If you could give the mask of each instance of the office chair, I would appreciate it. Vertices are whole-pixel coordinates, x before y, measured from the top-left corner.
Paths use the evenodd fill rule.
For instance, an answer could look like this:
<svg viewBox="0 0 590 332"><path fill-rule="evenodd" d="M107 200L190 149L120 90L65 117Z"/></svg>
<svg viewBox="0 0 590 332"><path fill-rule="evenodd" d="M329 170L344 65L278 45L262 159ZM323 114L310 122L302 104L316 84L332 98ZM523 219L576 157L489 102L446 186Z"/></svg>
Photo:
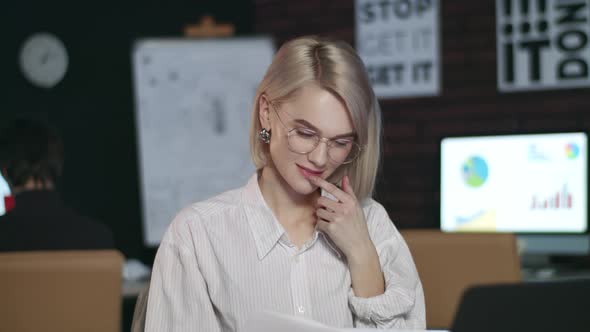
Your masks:
<svg viewBox="0 0 590 332"><path fill-rule="evenodd" d="M517 252L515 235L511 234L453 233L446 233L436 230L401 230L402 235L407 243L411 252L423 285L425 297L427 329L446 329L450 328L463 292L469 287L476 285L495 284L509 282L517 282L521 281L519 256Z"/></svg>
<svg viewBox="0 0 590 332"><path fill-rule="evenodd" d="M590 279L577 279L573 278L555 281L535 282L479 286L475 286L466 290L463 296L451 330L455 332L493 332L497 331L508 332L523 332L527 331L544 332L566 331L571 332L587 332L590 328L590 316L587 311L590 306Z"/></svg>
<svg viewBox="0 0 590 332"><path fill-rule="evenodd" d="M93 331L110 332L120 331L121 326L122 296L122 274L123 256L116 250L90 250L88 251L60 251L18 252L0 253L0 331Z"/></svg>

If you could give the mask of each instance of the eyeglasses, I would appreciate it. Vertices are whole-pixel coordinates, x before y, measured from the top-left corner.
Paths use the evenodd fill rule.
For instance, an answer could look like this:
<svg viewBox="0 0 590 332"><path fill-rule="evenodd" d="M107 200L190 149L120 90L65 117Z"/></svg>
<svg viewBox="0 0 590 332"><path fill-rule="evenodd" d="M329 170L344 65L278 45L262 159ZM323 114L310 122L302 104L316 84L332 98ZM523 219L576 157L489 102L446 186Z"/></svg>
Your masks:
<svg viewBox="0 0 590 332"><path fill-rule="evenodd" d="M273 103L269 102L276 114L279 120L288 133L287 138L289 150L298 154L307 154L313 151L319 145L320 141L326 142L329 159L336 164L347 164L353 162L360 154L361 148L352 138L337 138L331 139L319 136L317 132L304 126L298 126L290 128L285 124L279 115L279 113ZM287 112L282 111L290 117Z"/></svg>

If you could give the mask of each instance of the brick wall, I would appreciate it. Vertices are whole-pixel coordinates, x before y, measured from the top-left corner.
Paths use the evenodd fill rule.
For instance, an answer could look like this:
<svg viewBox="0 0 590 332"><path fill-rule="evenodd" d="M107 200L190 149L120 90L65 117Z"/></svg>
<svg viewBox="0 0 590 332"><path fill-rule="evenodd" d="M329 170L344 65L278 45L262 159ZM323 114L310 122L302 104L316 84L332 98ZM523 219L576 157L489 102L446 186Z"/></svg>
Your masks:
<svg viewBox="0 0 590 332"><path fill-rule="evenodd" d="M381 175L377 187L377 198L387 209L398 227L439 227L439 142L443 136L471 134L516 133L568 130L586 130L590 125L590 89L577 89L501 94L496 89L495 1L490 0L480 1L457 0L441 2L442 94L438 97L381 100L384 126L384 152ZM268 34L275 38L277 45L293 37L308 34L320 34L342 39L354 45L354 0L304 0L292 1L270 0L255 0L254 32L261 34Z"/></svg>

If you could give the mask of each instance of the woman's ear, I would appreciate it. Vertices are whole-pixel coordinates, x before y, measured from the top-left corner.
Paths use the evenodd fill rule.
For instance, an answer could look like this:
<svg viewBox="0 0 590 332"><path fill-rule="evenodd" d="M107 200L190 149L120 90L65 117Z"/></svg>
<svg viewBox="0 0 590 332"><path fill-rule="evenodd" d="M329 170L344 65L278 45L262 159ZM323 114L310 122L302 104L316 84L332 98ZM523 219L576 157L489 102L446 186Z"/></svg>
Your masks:
<svg viewBox="0 0 590 332"><path fill-rule="evenodd" d="M265 94L261 94L258 100L258 111L259 119L261 126L261 128L270 129L270 106L271 108L270 102L268 98Z"/></svg>

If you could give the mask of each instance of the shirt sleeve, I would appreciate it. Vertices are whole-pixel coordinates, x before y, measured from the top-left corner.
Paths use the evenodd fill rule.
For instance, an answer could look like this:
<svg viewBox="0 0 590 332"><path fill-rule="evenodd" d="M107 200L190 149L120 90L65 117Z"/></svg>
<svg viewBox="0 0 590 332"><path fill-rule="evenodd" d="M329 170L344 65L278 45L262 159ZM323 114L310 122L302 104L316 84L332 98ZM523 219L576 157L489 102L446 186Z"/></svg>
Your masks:
<svg viewBox="0 0 590 332"><path fill-rule="evenodd" d="M145 331L220 331L220 327L208 294L206 282L199 268L198 262L191 245L192 239L188 223L192 217L188 211L184 211L177 216L167 231L159 247L155 260L151 278L146 319Z"/></svg>
<svg viewBox="0 0 590 332"><path fill-rule="evenodd" d="M400 233L393 224L384 208L377 202L371 201L365 212L371 238L377 250L385 281L385 290L384 294L368 298L356 297L351 287L349 294L349 303L355 318L355 327L364 327L418 329L425 329L425 309L423 289L410 252Z"/></svg>

